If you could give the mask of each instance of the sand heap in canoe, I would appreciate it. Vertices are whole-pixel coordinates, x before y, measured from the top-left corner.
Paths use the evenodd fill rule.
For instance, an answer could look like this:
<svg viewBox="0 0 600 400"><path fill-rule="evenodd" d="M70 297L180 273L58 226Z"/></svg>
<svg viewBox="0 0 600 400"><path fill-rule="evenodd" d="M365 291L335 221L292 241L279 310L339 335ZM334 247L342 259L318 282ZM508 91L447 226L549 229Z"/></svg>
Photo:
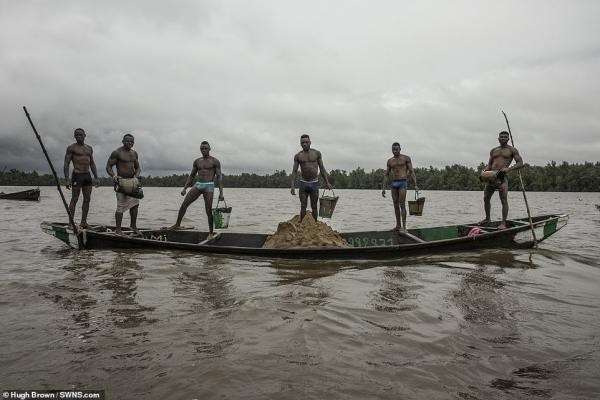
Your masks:
<svg viewBox="0 0 600 400"><path fill-rule="evenodd" d="M277 230L274 234L268 237L262 248L281 248L304 247L353 247L342 238L340 234L335 231L325 223L319 221L315 221L310 213L307 213L302 222L298 214L288 221L279 223Z"/></svg>

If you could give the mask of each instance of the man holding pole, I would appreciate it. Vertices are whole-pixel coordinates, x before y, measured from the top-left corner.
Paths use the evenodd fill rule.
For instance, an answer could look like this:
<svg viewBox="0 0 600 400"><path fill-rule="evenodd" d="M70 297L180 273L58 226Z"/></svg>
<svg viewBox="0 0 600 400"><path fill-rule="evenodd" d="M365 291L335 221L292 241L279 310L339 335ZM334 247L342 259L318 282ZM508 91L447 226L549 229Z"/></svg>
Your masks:
<svg viewBox="0 0 600 400"><path fill-rule="evenodd" d="M80 193L83 193L82 212L80 227L84 229L88 228L87 219L92 189L92 183L97 188L99 184L96 166L93 157L93 151L92 147L84 143L86 135L82 128L77 128L74 132L75 142L67 147L64 162L64 173L67 189L72 189L72 195L69 207L70 214L74 217L75 209ZM69 179L69 168L72 161L73 169L71 177ZM95 176L93 182L90 172Z"/></svg>
<svg viewBox="0 0 600 400"><path fill-rule="evenodd" d="M507 173L513 170L517 170L523 167L523 161L517 149L508 144L510 137L509 132L501 131L499 134L498 139L500 146L491 149L488 164L482 173L482 177L487 176L486 171L492 171L493 175L492 179L487 180L484 190L484 201L485 219L479 222L479 226L490 222L490 211L491 207L490 200L495 191L498 190L500 199L502 204L502 221L498 229L506 229L508 212L509 208L508 203L508 184ZM514 159L515 163L511 168L510 165Z"/></svg>

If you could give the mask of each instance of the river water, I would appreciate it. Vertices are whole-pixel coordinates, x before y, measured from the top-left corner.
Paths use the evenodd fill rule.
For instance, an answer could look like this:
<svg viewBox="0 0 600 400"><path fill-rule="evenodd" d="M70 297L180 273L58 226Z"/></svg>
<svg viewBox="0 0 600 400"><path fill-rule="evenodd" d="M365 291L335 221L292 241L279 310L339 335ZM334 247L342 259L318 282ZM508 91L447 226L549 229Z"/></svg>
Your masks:
<svg viewBox="0 0 600 400"><path fill-rule="evenodd" d="M403 258L389 261L295 261L202 255L180 251L75 251L39 230L40 220L66 221L56 188L42 187L41 202L0 201L0 293L0 389L104 389L108 399L594 399L600 396L600 216L593 203L600 203L599 193L528 193L532 213L570 213L569 224L534 250L496 250ZM225 189L226 198L233 211L229 230L241 232L273 232L280 221L287 220L299 209L298 199L282 189ZM382 198L379 191L339 190L340 199L331 224L337 230L389 229L395 225L390 198ZM482 218L482 192L422 192L426 199L424 216L408 218L409 227L475 222ZM138 226L157 227L173 223L182 198L178 188L145 188ZM110 187L94 190L89 223L112 224L116 198ZM191 205L183 224L207 229L202 204ZM526 216L522 193L510 193L511 217ZM497 219L501 208L496 196L491 214ZM0 191L10 192L23 188L1 187Z"/></svg>

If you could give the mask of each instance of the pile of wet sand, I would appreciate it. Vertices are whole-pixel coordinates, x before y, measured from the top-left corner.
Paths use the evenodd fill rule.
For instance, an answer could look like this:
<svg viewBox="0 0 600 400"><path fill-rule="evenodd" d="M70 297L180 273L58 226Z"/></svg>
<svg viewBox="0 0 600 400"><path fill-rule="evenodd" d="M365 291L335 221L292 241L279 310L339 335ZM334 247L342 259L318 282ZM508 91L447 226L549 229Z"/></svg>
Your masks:
<svg viewBox="0 0 600 400"><path fill-rule="evenodd" d="M282 248L305 247L343 247L348 248L352 246L342 238L340 234L336 232L326 224L319 221L315 221L310 213L307 213L302 222L298 214L288 221L279 223L277 230L273 235L269 236L263 245L263 248Z"/></svg>

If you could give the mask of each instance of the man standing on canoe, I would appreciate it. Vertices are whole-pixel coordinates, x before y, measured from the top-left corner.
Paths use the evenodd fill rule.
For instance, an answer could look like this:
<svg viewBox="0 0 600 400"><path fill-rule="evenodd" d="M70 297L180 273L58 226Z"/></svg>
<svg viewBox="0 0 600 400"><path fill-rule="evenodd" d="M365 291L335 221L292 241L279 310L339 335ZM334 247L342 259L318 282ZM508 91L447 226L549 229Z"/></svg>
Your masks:
<svg viewBox="0 0 600 400"><path fill-rule="evenodd" d="M392 146L393 157L387 161L387 168L383 178L382 187L382 196L385 197L385 189L387 185L387 181L391 178L391 189L396 220L396 225L395 230L406 232L406 192L408 185L407 178L409 174L413 181L415 190L418 190L415 173L412 164L411 158L400 153L401 148L399 143L395 142Z"/></svg>
<svg viewBox="0 0 600 400"><path fill-rule="evenodd" d="M221 170L221 166L219 160L209 155L211 147L207 141L203 141L200 146L200 151L202 156L194 161L191 172L181 193L182 197L186 195L187 188L191 187L180 208L176 222L170 229L179 229L183 218L190 204L197 200L200 195L203 195L206 214L208 219L209 233L207 237L209 240L214 237L214 228L212 212L212 208L214 192L214 179L217 177L219 188L219 201L224 201L223 188L223 180ZM192 185L192 183L197 174L199 180Z"/></svg>
<svg viewBox="0 0 600 400"><path fill-rule="evenodd" d="M308 196L310 196L312 215L316 222L318 215L317 205L318 201L319 182L318 178L320 173L325 182L327 189L333 189L328 180L328 176L323 164L321 152L315 149L310 149L311 143L309 135L303 134L300 138L300 142L302 150L295 155L292 171L291 182L291 194L295 196L295 182L298 168L300 165L301 175L299 189L299 196L301 205L300 216L302 220L306 214Z"/></svg>
<svg viewBox="0 0 600 400"><path fill-rule="evenodd" d="M130 134L125 134L122 141L123 145L112 152L107 162L106 169L108 174L119 188L116 194L117 202L117 208L115 213L116 227L115 233L118 235L123 235L121 227L124 212L128 210L131 218L130 229L137 233L136 221L138 213L139 203L139 199L131 195L139 191L141 186L139 182L140 167L138 159L138 153L133 149L134 141L134 137ZM116 166L117 173L115 174L112 166Z"/></svg>
<svg viewBox="0 0 600 400"><path fill-rule="evenodd" d="M75 209L80 193L83 193L82 212L80 227L84 229L88 228L87 219L92 189L92 184L97 188L99 184L95 162L93 158L93 151L92 147L84 143L86 135L82 128L77 128L74 132L75 142L67 147L64 162L64 173L67 189L72 189L72 195L69 207L69 211L74 219ZM69 168L72 161L73 169L71 177L69 179ZM93 181L90 172L95 176Z"/></svg>
<svg viewBox="0 0 600 400"><path fill-rule="evenodd" d="M517 149L509 145L508 142L510 137L509 133L505 131L500 131L498 138L500 146L491 149L488 164L483 172L492 171L495 173L495 178L491 182L487 182L484 189L484 201L485 219L479 222L479 225L484 225L490 222L490 208L491 210L490 200L495 191L498 190L500 199L502 204L502 221L498 228L504 229L508 226L506 222L509 208L508 203L508 183L507 174L509 171L519 169L523 167L523 161ZM509 167L514 159L515 163L512 167Z"/></svg>

